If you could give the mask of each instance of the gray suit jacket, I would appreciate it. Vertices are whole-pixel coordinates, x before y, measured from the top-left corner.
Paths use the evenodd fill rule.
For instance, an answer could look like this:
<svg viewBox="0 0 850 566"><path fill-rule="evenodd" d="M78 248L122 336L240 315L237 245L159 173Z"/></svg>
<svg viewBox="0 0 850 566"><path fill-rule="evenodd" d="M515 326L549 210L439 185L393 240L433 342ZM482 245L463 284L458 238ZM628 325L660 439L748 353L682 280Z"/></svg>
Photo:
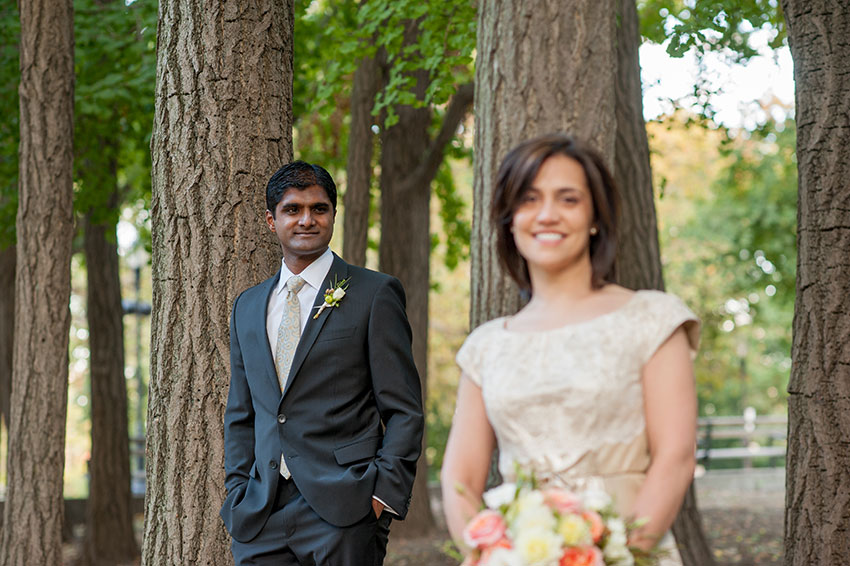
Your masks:
<svg viewBox="0 0 850 566"><path fill-rule="evenodd" d="M335 255L327 280L351 278L347 292L337 308L326 308L316 320L311 315L295 353L285 391L281 394L266 330L266 306L280 274L242 293L233 304L231 323L231 382L225 414L225 466L227 495L220 514L234 539L245 543L258 534L271 512L280 475L279 460L282 451L296 486L310 506L326 521L337 526L351 525L371 513L371 499L374 494L404 518L408 508L424 426L420 382L411 353L411 331L406 317L404 292L398 279L348 264ZM316 307L323 302L323 289L317 294Z"/></svg>

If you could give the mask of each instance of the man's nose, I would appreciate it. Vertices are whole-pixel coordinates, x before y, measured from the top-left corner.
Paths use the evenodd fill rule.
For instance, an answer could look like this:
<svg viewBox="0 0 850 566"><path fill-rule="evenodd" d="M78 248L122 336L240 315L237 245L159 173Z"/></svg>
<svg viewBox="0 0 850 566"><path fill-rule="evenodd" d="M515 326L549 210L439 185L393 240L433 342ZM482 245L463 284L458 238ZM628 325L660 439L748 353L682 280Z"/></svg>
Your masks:
<svg viewBox="0 0 850 566"><path fill-rule="evenodd" d="M304 209L299 218L299 225L308 226L314 223L313 212L309 209Z"/></svg>

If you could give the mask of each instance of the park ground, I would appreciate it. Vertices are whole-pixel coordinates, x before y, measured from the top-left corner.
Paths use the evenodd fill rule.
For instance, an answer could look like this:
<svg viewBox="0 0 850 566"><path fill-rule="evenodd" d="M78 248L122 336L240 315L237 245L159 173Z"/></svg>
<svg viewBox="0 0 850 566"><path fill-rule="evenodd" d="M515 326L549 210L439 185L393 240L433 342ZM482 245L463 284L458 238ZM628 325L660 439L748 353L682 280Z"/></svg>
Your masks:
<svg viewBox="0 0 850 566"><path fill-rule="evenodd" d="M697 480L697 498L709 542L714 552L718 566L781 566L783 557L784 471L780 469L746 471L710 472ZM403 539L391 535L385 566L457 566L460 562L451 556L451 546L445 527L440 523L440 528L431 538ZM65 564L72 564L77 552L77 544L70 543L65 546ZM442 517L438 489L434 489L433 509L439 521ZM141 516L137 524L141 532ZM83 533L74 533L79 537Z"/></svg>

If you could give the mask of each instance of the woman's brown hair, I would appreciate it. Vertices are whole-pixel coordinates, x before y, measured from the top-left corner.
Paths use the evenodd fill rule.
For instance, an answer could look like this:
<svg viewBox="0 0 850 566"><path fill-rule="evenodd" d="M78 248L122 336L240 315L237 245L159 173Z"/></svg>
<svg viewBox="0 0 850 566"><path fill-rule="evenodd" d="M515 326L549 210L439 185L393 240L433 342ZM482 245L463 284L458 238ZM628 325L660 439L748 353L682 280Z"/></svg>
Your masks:
<svg viewBox="0 0 850 566"><path fill-rule="evenodd" d="M531 185L544 161L555 155L563 155L573 159L580 164L584 171L593 204L593 222L598 232L590 238L590 253L592 269L591 285L597 289L614 276L614 265L617 243L617 219L619 211L619 201L617 189L613 178L601 156L597 152L566 134L554 133L530 139L513 148L504 158L498 172L491 205L491 221L496 234L497 251L502 265L522 290L531 291L531 284L526 260L520 255L511 232L512 219L522 197Z"/></svg>

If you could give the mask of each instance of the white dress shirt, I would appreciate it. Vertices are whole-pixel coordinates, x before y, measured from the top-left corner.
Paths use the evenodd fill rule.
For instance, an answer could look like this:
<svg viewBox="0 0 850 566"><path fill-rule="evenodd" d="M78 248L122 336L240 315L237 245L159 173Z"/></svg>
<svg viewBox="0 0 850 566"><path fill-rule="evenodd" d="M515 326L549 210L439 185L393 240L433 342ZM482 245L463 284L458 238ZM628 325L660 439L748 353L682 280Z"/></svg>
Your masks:
<svg viewBox="0 0 850 566"><path fill-rule="evenodd" d="M329 247L320 257L315 260L299 274L306 281L297 294L300 303L301 331L303 333L310 316L314 316L316 311L312 307L318 293L328 288L329 284L326 278L333 262L333 255ZM279 328L286 304L286 283L293 275L282 259L280 280L270 296L267 311L266 330L273 358L276 356L276 347Z"/></svg>

